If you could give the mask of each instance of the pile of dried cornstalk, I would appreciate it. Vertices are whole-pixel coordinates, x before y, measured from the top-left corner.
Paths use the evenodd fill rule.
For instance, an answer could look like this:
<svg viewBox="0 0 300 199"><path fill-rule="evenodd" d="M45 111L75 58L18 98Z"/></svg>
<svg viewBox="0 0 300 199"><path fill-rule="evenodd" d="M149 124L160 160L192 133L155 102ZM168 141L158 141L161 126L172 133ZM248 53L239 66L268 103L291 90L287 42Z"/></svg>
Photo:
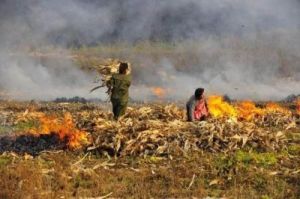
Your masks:
<svg viewBox="0 0 300 199"><path fill-rule="evenodd" d="M228 118L211 118L206 121L193 123L185 121L185 111L174 105L154 105L150 106L137 108L130 108L125 116L120 121L116 122L109 119L111 117L106 113L97 111L91 112L83 112L78 115L84 121L93 123L92 128L93 145L87 149L103 153L107 153L110 155L119 155L123 156L130 155L138 156L149 155L167 155L186 154L192 151L203 150L213 152L227 152L242 149L253 149L261 151L278 150L286 146L287 140L284 132L288 129L297 127L293 116L286 116L274 113L256 119L252 122L238 121Z"/></svg>
<svg viewBox="0 0 300 199"><path fill-rule="evenodd" d="M42 114L51 114L53 113L62 114L65 110L71 113L78 128L89 132L92 141L87 150L112 156L125 156L129 155L138 156L151 155L164 156L187 155L193 151L224 152L229 152L241 149L247 150L266 151L279 150L287 146L289 141L286 136L288 129L299 128L299 117L291 114L273 113L257 117L251 121L237 121L236 119L223 117L219 118L210 118L206 121L198 122L186 122L186 115L185 110L174 104L169 105L155 104L144 104L140 106L129 107L125 115L117 122L112 119L112 112L103 109L99 106L89 105L76 106L72 104L44 104L31 111L22 111L19 107L17 112L11 111L2 111L0 119L2 124L13 126L21 122L34 121Z"/></svg>

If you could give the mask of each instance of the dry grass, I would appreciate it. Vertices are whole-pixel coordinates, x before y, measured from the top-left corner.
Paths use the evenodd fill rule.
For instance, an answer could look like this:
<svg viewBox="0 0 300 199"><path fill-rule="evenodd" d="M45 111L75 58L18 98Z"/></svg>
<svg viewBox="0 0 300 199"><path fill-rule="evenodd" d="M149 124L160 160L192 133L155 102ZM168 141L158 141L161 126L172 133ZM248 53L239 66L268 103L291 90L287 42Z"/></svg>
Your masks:
<svg viewBox="0 0 300 199"><path fill-rule="evenodd" d="M220 154L194 154L190 157L182 158L156 160L153 158L130 158L111 160L106 166L102 163L108 159L90 157L86 159L78 165L72 165L79 157L67 152L63 152L59 154L45 154L30 160L26 160L22 157L19 157L4 167L1 167L1 180L0 184L1 192L1 198L46 198L97 197L112 193L112 197L154 198L177 197L197 197L201 198L207 196L233 198L261 198L266 195L270 198L297 198L299 191L299 176L272 175L269 173L281 166L277 163L267 168L253 164L245 164L241 162L234 162L231 164L228 162L229 156L223 156ZM100 168L93 169L94 165L103 164ZM194 174L195 175L194 182L190 185Z"/></svg>
<svg viewBox="0 0 300 199"><path fill-rule="evenodd" d="M172 154L172 156L130 156L110 157L83 150L75 151L60 151L52 150L40 153L34 157L28 155L5 152L0 157L0 198L65 198L98 197L108 195L115 198L165 198L170 197L187 198L194 197L203 198L208 196L212 197L237 198L298 198L300 194L300 178L299 174L300 158L300 130L298 126L286 132L289 140L288 145L277 151L261 152L254 150L238 150L227 153L202 151L185 153ZM52 103L40 103L33 110L61 114L66 110L79 116L81 112L99 111L98 117L109 118L110 114L102 110L100 106L75 104L64 105ZM21 114L29 107L28 103L1 102L1 123L5 124L12 129L26 130L30 125L15 123L16 115ZM81 118L75 121L83 128L89 128L90 123L84 123L85 119Z"/></svg>

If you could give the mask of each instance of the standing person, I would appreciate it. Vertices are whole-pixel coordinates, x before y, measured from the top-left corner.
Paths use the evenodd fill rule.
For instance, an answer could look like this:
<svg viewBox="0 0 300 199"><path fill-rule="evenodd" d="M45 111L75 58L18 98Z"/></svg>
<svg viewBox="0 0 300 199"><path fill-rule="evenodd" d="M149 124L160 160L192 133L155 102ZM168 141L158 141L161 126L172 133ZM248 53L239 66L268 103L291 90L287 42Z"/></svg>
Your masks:
<svg viewBox="0 0 300 199"><path fill-rule="evenodd" d="M119 68L119 73L117 74L113 74L111 78L108 83L111 89L111 96L112 108L115 121L116 120L118 120L120 116L124 115L127 107L129 96L129 88L131 84L131 76L132 75L128 74L129 68L129 67L127 63L122 63L121 61Z"/></svg>
<svg viewBox="0 0 300 199"><path fill-rule="evenodd" d="M189 121L201 121L205 120L209 113L207 103L204 96L204 89L202 88L197 88L193 96L191 96L186 105L188 122Z"/></svg>

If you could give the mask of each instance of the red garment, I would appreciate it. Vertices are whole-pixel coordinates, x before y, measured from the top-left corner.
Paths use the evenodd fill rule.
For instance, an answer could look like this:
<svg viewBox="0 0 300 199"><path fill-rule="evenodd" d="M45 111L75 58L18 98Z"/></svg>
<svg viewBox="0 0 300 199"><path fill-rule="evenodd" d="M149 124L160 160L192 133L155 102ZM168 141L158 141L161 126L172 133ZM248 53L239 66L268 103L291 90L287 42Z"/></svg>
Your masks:
<svg viewBox="0 0 300 199"><path fill-rule="evenodd" d="M208 111L206 105L205 100L203 97L202 99L198 101L195 107L194 114L194 119L196 120L200 120L204 115L205 117L208 116Z"/></svg>

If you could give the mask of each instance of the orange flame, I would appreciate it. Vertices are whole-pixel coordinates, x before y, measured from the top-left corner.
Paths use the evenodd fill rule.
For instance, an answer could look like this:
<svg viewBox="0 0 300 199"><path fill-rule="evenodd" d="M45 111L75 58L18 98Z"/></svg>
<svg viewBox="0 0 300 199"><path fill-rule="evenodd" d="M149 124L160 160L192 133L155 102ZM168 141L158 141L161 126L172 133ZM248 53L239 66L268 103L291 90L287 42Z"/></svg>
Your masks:
<svg viewBox="0 0 300 199"><path fill-rule="evenodd" d="M223 97L219 96L210 96L208 99L208 105L210 114L214 117L227 117L234 118L242 120L250 121L254 119L256 117L271 113L278 113L282 114L287 115L291 114L291 111L283 107L276 103L272 102L268 103L265 108L257 108L254 102L248 101L241 102L235 106L231 105L228 103L224 101ZM298 111L300 114L300 101L299 99Z"/></svg>
<svg viewBox="0 0 300 199"><path fill-rule="evenodd" d="M239 118L248 121L253 120L256 116L261 115L264 113L263 109L257 108L255 104L253 102L249 101L246 101L239 103L237 108L238 110L238 112Z"/></svg>
<svg viewBox="0 0 300 199"><path fill-rule="evenodd" d="M164 88L158 87L151 87L151 90L152 92L156 97L163 98L165 97L167 92Z"/></svg>
<svg viewBox="0 0 300 199"><path fill-rule="evenodd" d="M208 99L208 106L210 114L214 117L222 117L227 116L235 118L237 117L237 112L235 108L231 105L229 103L225 102L222 96L210 96Z"/></svg>
<svg viewBox="0 0 300 199"><path fill-rule="evenodd" d="M65 140L67 141L67 145L72 149L74 149L81 148L83 143L88 143L88 137L87 132L78 130L73 122L73 120L72 115L69 113L65 113L63 119L61 120L53 116L48 116L44 115L40 117L39 118L40 124L39 128L35 129L32 129L30 132L36 135L54 133L58 135L61 140Z"/></svg>
<svg viewBox="0 0 300 199"><path fill-rule="evenodd" d="M289 114L291 113L290 110L287 109L283 107L278 104L273 102L270 102L266 104L265 112L266 111L268 113L272 113L277 112L275 113Z"/></svg>

